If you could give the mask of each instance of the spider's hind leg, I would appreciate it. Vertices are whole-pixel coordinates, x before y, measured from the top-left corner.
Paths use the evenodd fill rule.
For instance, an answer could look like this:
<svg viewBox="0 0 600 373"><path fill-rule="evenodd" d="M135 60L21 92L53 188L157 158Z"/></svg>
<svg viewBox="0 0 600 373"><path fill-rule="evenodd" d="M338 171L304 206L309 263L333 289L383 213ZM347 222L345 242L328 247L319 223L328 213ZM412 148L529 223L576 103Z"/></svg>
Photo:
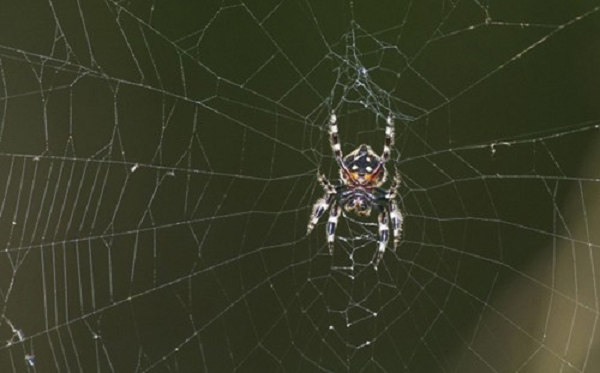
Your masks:
<svg viewBox="0 0 600 373"><path fill-rule="evenodd" d="M393 118L390 113L386 120L385 137L385 142L383 152L381 158L382 162L387 162L390 158L392 149L394 145L395 135L395 123Z"/></svg>
<svg viewBox="0 0 600 373"><path fill-rule="evenodd" d="M336 161L340 167L343 167L343 154L341 149L341 145L339 139L337 121L337 117L333 111L330 116L329 123L330 145L334 154Z"/></svg>

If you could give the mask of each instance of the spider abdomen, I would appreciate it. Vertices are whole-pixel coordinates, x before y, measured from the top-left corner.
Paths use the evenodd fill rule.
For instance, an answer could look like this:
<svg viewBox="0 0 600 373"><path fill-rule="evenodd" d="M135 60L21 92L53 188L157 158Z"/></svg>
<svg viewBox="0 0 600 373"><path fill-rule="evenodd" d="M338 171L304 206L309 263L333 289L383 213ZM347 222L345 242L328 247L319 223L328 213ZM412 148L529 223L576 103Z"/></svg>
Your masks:
<svg viewBox="0 0 600 373"><path fill-rule="evenodd" d="M370 146L363 144L345 157L343 161L344 168L341 172L342 179L344 179L348 184L377 186L381 185L385 180L385 170L381 158L374 152Z"/></svg>

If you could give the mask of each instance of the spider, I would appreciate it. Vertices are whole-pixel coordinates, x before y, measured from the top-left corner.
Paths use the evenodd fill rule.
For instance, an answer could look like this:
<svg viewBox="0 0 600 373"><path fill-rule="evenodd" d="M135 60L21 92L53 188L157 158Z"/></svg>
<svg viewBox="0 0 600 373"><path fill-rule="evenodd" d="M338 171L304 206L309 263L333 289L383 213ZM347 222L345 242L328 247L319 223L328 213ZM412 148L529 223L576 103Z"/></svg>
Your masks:
<svg viewBox="0 0 600 373"><path fill-rule="evenodd" d="M329 121L330 144L340 171L339 185L332 184L322 173L318 172L318 179L326 194L313 205L312 214L307 227L308 236L324 213L331 207L329 218L326 227L327 240L330 252L332 255L335 238L335 232L338 220L343 208L347 212L352 212L359 216L369 216L373 208L378 211L378 249L375 264L376 269L385 251L389 237L389 221L393 227L393 251L398 246L401 236L403 218L396 201L398 195L397 189L401 183L397 169L389 190L381 187L387 179L385 164L389 159L394 142L394 121L391 115L387 117L385 135L385 142L382 155L378 156L369 145L362 144L356 149L344 157L342 151L338 135L337 116L332 112Z"/></svg>

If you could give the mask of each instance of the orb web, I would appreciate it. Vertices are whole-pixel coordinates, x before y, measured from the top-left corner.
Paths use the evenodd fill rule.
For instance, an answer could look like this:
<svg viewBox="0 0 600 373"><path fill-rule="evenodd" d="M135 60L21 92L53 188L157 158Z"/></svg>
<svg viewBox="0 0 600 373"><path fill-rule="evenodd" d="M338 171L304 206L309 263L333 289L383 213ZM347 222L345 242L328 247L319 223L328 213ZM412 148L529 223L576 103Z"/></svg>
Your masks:
<svg viewBox="0 0 600 373"><path fill-rule="evenodd" d="M49 0L8 3L0 14L0 250L0 372L222 372L592 372L598 370L597 205L596 134L600 123L595 82L599 75L595 36L600 30L600 7L591 0L565 5L542 2L434 1L355 2L280 1L260 2L226 1L168 4L162 2ZM401 174L400 207L404 215L403 238L395 252L389 246L377 270L372 266L377 247L377 218L345 214L340 219L333 256L326 245L324 219L306 236L311 206L322 194L316 171L335 181L339 173L328 142L327 120L336 111L342 149L346 154L364 142L381 151L387 115L396 118L396 141L387 171Z"/></svg>

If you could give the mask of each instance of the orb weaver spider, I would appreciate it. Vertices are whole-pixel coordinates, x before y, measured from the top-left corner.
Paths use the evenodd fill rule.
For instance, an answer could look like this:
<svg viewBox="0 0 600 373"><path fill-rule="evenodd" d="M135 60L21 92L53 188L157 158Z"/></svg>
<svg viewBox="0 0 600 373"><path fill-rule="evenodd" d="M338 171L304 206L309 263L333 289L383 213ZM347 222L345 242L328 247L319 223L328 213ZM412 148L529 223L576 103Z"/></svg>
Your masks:
<svg viewBox="0 0 600 373"><path fill-rule="evenodd" d="M343 208L347 212L352 212L359 216L369 216L373 209L378 210L378 247L375 265L376 269L384 254L389 238L389 230L390 220L393 231L393 251L399 245L401 237L403 217L396 200L398 196L397 190L400 184L400 179L397 169L389 189L381 188L387 179L385 163L389 160L394 143L394 120L390 114L387 118L386 123L384 148L381 157L377 155L369 145L363 144L344 157L342 152L338 134L337 118L333 111L329 120L329 127L330 145L340 170L339 186L332 184L322 173L318 172L318 180L324 190L325 195L314 203L307 229L308 236L324 213L330 208L329 218L326 227L326 234L330 253L333 254L336 227Z"/></svg>

